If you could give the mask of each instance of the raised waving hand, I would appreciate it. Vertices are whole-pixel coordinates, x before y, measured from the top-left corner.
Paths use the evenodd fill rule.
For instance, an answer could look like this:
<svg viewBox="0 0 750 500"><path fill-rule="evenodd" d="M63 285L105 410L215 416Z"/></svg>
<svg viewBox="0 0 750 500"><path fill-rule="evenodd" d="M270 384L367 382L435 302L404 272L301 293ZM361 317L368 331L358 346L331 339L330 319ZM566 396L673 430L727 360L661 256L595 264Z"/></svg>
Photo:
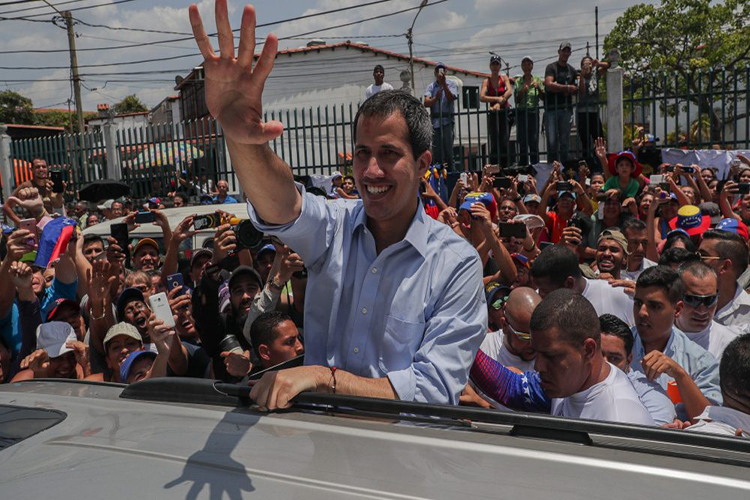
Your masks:
<svg viewBox="0 0 750 500"><path fill-rule="evenodd" d="M262 93L267 79L273 67L279 41L273 33L267 37L261 54L254 65L256 18L255 9L249 5L244 7L241 24L239 48L235 58L234 39L227 13L227 0L215 0L215 12L220 54L216 54L204 28L197 6L192 3L189 8L190 21L196 42L204 58L206 103L210 113L221 125L226 135L232 140L241 144L264 144L278 137L283 132L283 126L279 121L262 122Z"/></svg>

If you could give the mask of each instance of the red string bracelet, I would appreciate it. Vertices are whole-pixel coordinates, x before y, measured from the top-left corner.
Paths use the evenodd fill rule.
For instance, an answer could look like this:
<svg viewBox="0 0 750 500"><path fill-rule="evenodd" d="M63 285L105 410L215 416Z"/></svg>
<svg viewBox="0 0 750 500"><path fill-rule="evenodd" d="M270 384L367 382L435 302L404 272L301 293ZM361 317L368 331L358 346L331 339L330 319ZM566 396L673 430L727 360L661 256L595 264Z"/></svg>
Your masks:
<svg viewBox="0 0 750 500"><path fill-rule="evenodd" d="M335 394L336 392L336 386L337 386L335 373L336 373L337 368L338 367L334 366L330 368L332 379L332 383L331 392Z"/></svg>

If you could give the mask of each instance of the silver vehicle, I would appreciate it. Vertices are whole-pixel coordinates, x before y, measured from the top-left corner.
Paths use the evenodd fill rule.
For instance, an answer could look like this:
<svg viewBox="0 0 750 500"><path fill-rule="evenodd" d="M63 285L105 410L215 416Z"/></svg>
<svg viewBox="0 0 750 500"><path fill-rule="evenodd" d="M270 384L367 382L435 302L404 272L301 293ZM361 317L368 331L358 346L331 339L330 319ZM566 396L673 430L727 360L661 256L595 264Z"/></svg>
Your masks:
<svg viewBox="0 0 750 500"><path fill-rule="evenodd" d="M0 498L29 499L48 497L67 499L260 498L265 499L553 499L750 499L750 443L744 440L670 430L460 407L439 406L311 393L299 394L292 409L269 414L256 411L249 405L248 388L198 379L162 378L127 385L42 379L0 386Z"/></svg>

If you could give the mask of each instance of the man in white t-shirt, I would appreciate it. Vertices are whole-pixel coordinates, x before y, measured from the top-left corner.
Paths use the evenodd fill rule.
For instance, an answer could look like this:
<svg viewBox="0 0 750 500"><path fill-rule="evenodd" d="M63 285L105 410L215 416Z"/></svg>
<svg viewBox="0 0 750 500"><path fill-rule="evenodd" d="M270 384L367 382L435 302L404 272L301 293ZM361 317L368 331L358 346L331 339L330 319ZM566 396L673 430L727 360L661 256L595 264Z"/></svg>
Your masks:
<svg viewBox="0 0 750 500"><path fill-rule="evenodd" d="M678 271L686 288L683 298L684 306L682 312L676 319L675 323L689 338L712 354L716 359L720 359L725 348L739 333L714 321L719 296L717 275L713 269L699 261L682 264Z"/></svg>
<svg viewBox="0 0 750 500"><path fill-rule="evenodd" d="M724 407L714 406L707 406L703 413L695 418L699 421L686 429L691 431L750 438L750 335L744 334L735 339L725 348L720 365L720 384L724 403Z"/></svg>
<svg viewBox="0 0 750 500"><path fill-rule="evenodd" d="M631 297L625 293L624 288L617 288L613 287L603 280L589 280L582 276L576 253L561 245L556 245L547 248L539 254L532 266L532 276L540 294L543 299L551 292L560 288L568 288L588 299L599 316L606 313L612 314L626 322L631 327L635 325L633 314L633 302Z"/></svg>
<svg viewBox="0 0 750 500"><path fill-rule="evenodd" d="M635 218L630 218L624 222L621 229L628 243L626 267L620 273L621 279L626 280L636 281L639 275L647 268L656 266L658 264L650 260L645 257L648 240L647 226L642 220Z"/></svg>
<svg viewBox="0 0 750 500"><path fill-rule="evenodd" d="M366 90L365 95L365 99L367 99L374 95L383 90L393 90L392 85L384 82L384 77L385 73L382 65L376 65L373 71L373 75L375 83L370 85Z"/></svg>
<svg viewBox="0 0 750 500"><path fill-rule="evenodd" d="M737 234L722 230L711 230L704 233L699 249L699 256L702 261L716 271L718 277L719 291L718 305L715 317L715 321L725 326L738 328L743 333L750 331L750 295L741 288L737 281L748 266L748 248L743 238Z"/></svg>
<svg viewBox="0 0 750 500"><path fill-rule="evenodd" d="M557 416L648 425L655 425L653 418L642 403L626 374L605 360L601 351L599 319L591 303L572 290L559 289L549 293L534 311L530 324L532 346L536 352L535 367L541 379L541 386L552 400L550 413Z"/></svg>

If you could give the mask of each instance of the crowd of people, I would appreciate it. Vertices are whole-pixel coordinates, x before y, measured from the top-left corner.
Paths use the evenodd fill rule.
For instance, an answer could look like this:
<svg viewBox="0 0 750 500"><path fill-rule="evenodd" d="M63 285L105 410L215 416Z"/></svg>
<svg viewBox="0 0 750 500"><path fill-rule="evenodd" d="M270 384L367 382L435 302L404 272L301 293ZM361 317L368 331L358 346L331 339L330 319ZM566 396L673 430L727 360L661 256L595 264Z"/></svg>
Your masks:
<svg viewBox="0 0 750 500"><path fill-rule="evenodd" d="M558 162L542 186L532 172L518 174L493 164L459 179L445 200L431 182L433 123L422 101L396 89L377 92L364 102L354 120L354 177L337 176L330 192L311 194L266 144L283 133L280 123L262 123L260 90L238 100L233 85L262 89L271 68L277 41L270 36L253 68L250 45L241 44L237 61L251 61L237 74L226 7L216 4L222 57L214 54L195 5L190 8L191 24L205 61L207 105L222 123L253 227L266 235L259 245L245 246L232 215L217 207L212 247L180 252L200 228L192 214L171 228L160 203L135 208L113 202L101 214L135 228L137 213L150 212L163 237L162 246L151 237L130 242L80 233L81 220L65 216L60 198L48 188L46 168L37 168L31 185L18 187L5 206L18 220L17 228L5 231L0 246L0 366L4 382L48 377L129 383L164 376L205 377L252 385L251 396L260 409L284 408L302 390L435 403L503 407L558 416L640 424L750 437L750 314L748 251L750 160L738 154L740 165L717 183L716 172L694 166L660 165L660 178L646 178L633 152L609 153L603 140L595 140L597 166L583 159L577 171L565 170ZM242 35L254 37L254 12L245 7Z"/></svg>

